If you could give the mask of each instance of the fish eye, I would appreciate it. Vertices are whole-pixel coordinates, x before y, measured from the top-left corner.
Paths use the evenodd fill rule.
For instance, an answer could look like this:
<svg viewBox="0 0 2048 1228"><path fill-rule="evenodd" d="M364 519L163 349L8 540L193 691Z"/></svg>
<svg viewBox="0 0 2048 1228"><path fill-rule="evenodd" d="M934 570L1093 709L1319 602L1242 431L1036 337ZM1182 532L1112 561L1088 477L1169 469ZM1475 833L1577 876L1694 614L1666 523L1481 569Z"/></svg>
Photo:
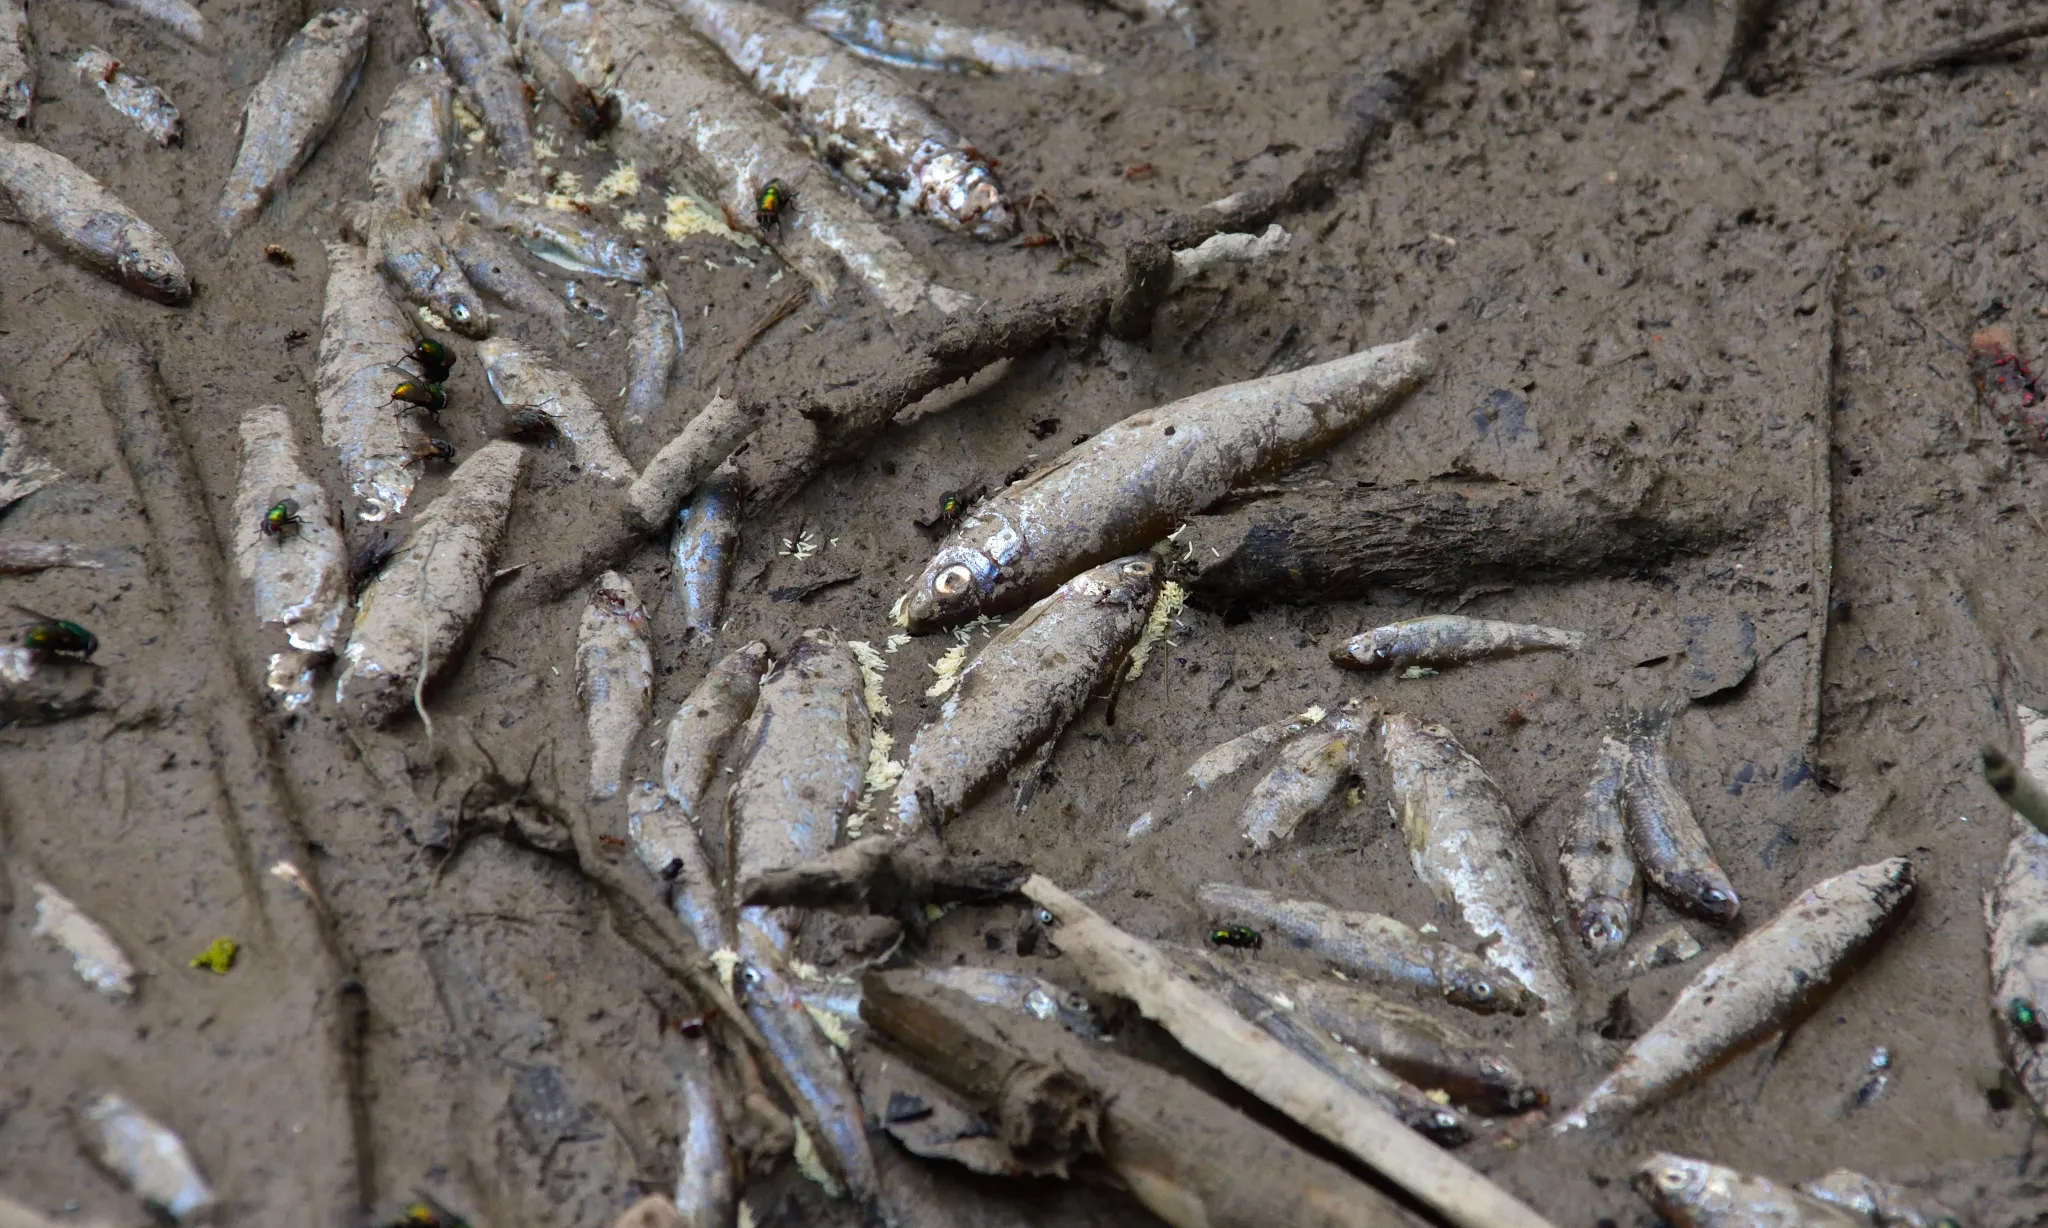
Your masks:
<svg viewBox="0 0 2048 1228"><path fill-rule="evenodd" d="M450 309L451 316L458 321L467 321L471 314L466 304L456 303Z"/></svg>
<svg viewBox="0 0 2048 1228"><path fill-rule="evenodd" d="M1049 926L1057 923L1057 919L1049 910L1042 908L1036 912L1036 921L1043 926Z"/></svg>
<svg viewBox="0 0 2048 1228"><path fill-rule="evenodd" d="M1703 894L1703 898L1710 904L1718 906L1726 903L1730 898L1728 894L1718 888L1708 887Z"/></svg>
<svg viewBox="0 0 2048 1228"><path fill-rule="evenodd" d="M746 967L741 970L741 978L746 985L753 986L760 984L762 979L760 972L756 968Z"/></svg>
<svg viewBox="0 0 2048 1228"><path fill-rule="evenodd" d="M1152 575L1155 567L1149 560L1134 560L1123 565L1121 569L1123 574L1136 578L1143 578Z"/></svg>
<svg viewBox="0 0 2048 1228"><path fill-rule="evenodd" d="M1490 1001L1494 995L1490 984L1482 981L1473 983L1469 989L1470 996L1479 1001Z"/></svg>
<svg viewBox="0 0 2048 1228"><path fill-rule="evenodd" d="M1503 1076L1507 1073L1507 1065L1498 1058L1486 1057L1480 1060L1479 1065L1481 1069L1490 1075Z"/></svg>
<svg viewBox="0 0 2048 1228"><path fill-rule="evenodd" d="M942 598L957 598L967 593L972 585L973 577L972 570L963 564L954 564L941 571L933 581L933 591Z"/></svg>

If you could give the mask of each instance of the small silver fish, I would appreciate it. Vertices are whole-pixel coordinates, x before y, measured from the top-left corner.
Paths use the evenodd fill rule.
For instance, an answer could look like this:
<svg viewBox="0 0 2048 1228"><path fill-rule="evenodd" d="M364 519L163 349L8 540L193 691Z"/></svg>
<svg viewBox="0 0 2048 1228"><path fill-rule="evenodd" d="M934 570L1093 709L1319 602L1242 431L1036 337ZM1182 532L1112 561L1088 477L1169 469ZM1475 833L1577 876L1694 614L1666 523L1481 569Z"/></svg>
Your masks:
<svg viewBox="0 0 2048 1228"><path fill-rule="evenodd" d="M1710 922L1726 925L1736 917L1741 903L1730 880L1720 867L1691 807L1672 779L1668 713L1638 714L1628 719L1630 756L1623 782L1631 847L1648 880L1678 908Z"/></svg>
<svg viewBox="0 0 2048 1228"><path fill-rule="evenodd" d="M63 472L31 444L18 416L4 395L0 395L0 512L64 476Z"/></svg>
<svg viewBox="0 0 2048 1228"><path fill-rule="evenodd" d="M739 529L740 504L735 476L730 469L720 468L698 488L694 499L678 513L671 546L671 560L675 585L682 602L684 626L692 638L709 641L717 633Z"/></svg>
<svg viewBox="0 0 2048 1228"><path fill-rule="evenodd" d="M1334 664L1373 672L1408 665L1434 668L1540 650L1575 651L1585 643L1583 634L1549 627L1451 615L1438 615L1402 621L1361 633L1330 652Z"/></svg>
<svg viewBox="0 0 2048 1228"><path fill-rule="evenodd" d="M247 226L278 191L282 190L312 155L342 113L357 83L368 47L369 18L362 10L339 7L319 12L286 43L269 70L251 92L244 111L240 147L219 201L218 216L223 232L231 238Z"/></svg>
<svg viewBox="0 0 2048 1228"><path fill-rule="evenodd" d="M753 411L730 398L716 394L649 462L627 492L627 506L639 526L650 534L668 525L690 493L712 475L753 431L759 422Z"/></svg>
<svg viewBox="0 0 2048 1228"><path fill-rule="evenodd" d="M205 47L210 41L210 32L204 18L196 7L186 0L106 0L110 5L161 25L197 46Z"/></svg>
<svg viewBox="0 0 2048 1228"><path fill-rule="evenodd" d="M1869 1228L1843 1210L1774 1182L1703 1161L1661 1152L1640 1166L1631 1181L1632 1186L1673 1228Z"/></svg>
<svg viewBox="0 0 2048 1228"><path fill-rule="evenodd" d="M730 1145L715 1065L712 1037L700 1027L694 1035L685 1033L675 1042L677 1082L678 1175L671 1213L684 1228L728 1228L736 1223L740 1181Z"/></svg>
<svg viewBox="0 0 2048 1228"><path fill-rule="evenodd" d="M433 223L396 204L372 204L367 239L380 258L382 268L410 302L426 307L447 321L454 330L469 338L483 338L489 335L489 313L454 257L444 248Z"/></svg>
<svg viewBox="0 0 2048 1228"><path fill-rule="evenodd" d="M135 969L113 936L55 887L42 881L32 884L37 900L33 936L48 938L72 957L74 970L88 985L107 997L123 1001L135 993Z"/></svg>
<svg viewBox="0 0 2048 1228"><path fill-rule="evenodd" d="M663 763L663 783L669 797L693 820L702 812L701 805L727 744L752 714L758 700L761 678L769 656L767 644L756 640L717 661L679 707L668 725Z"/></svg>
<svg viewBox="0 0 2048 1228"><path fill-rule="evenodd" d="M628 325L627 366L624 418L629 423L643 422L666 406L669 383L684 346L682 327L676 311L662 283L655 282L641 288L636 297L635 311Z"/></svg>
<svg viewBox="0 0 2048 1228"><path fill-rule="evenodd" d="M1948 1209L1902 1186L1877 1180L1852 1170L1836 1169L1819 1178L1800 1183L1797 1189L1810 1197L1850 1211L1868 1228L1933 1228L1944 1220L1959 1222Z"/></svg>
<svg viewBox="0 0 2048 1228"><path fill-rule="evenodd" d="M1190 764L1185 773L1191 791L1209 789L1247 769L1264 757L1274 748L1319 723L1328 715L1322 706L1313 706L1299 714L1261 726L1207 751Z"/></svg>
<svg viewBox="0 0 2048 1228"><path fill-rule="evenodd" d="M1605 959L1627 943L1642 915L1642 878L1628 844L1622 789L1629 751L1626 745L1609 737L1603 743L1595 775L1562 838L1559 857L1562 892L1572 928L1593 960Z"/></svg>
<svg viewBox="0 0 2048 1228"><path fill-rule="evenodd" d="M392 301L365 250L346 243L326 244L327 276L314 390L325 446L335 450L354 495L364 504L361 519L373 522L404 513L423 467L401 415L393 411L393 390L406 375L391 365L415 346L413 327L404 312Z"/></svg>
<svg viewBox="0 0 2048 1228"><path fill-rule="evenodd" d="M198 1216L216 1204L215 1194L198 1170L180 1137L120 1095L109 1092L86 1101L77 1111L77 1128L97 1161L129 1185L143 1201L181 1221Z"/></svg>
<svg viewBox="0 0 2048 1228"><path fill-rule="evenodd" d="M504 30L475 0L417 0L419 15L435 53L476 102L482 120L504 163L524 177L538 171L538 160L534 142L528 90Z"/></svg>
<svg viewBox="0 0 2048 1228"><path fill-rule="evenodd" d="M579 622L576 657L579 696L585 710L591 749L590 795L601 800L618 794L626 758L651 714L653 667L645 614L631 581L612 570L598 578Z"/></svg>
<svg viewBox="0 0 2048 1228"><path fill-rule="evenodd" d="M1276 842L1287 840L1304 819L1322 809L1353 774L1360 759L1359 744L1382 711L1376 702L1352 700L1322 724L1298 736L1281 750L1278 764L1254 786L1239 814L1239 830L1255 849L1263 852Z"/></svg>
<svg viewBox="0 0 2048 1228"><path fill-rule="evenodd" d="M927 982L959 992L981 1003L1015 1015L1058 1023L1077 1036L1098 1040L1108 1034L1085 996L1028 973L968 965L916 968L917 975ZM796 992L812 1013L830 1015L849 1036L858 1035L867 1027L860 1013L863 994L859 982L797 981Z"/></svg>
<svg viewBox="0 0 2048 1228"><path fill-rule="evenodd" d="M444 216L437 221L444 246L475 288L519 311L550 321L558 332L567 330L567 310L541 279L527 267L517 251L495 233L456 217Z"/></svg>
<svg viewBox="0 0 2048 1228"><path fill-rule="evenodd" d="M619 108L616 98L600 95L581 83L543 48L530 40L523 40L514 48L526 68L527 75L563 107L587 140L599 140L617 121ZM515 20L518 14L515 8L512 15Z"/></svg>
<svg viewBox="0 0 2048 1228"><path fill-rule="evenodd" d="M23 139L0 144L0 190L39 239L79 263L115 280L133 293L170 305L184 305L192 296L192 283L168 239L93 178L67 159Z"/></svg>
<svg viewBox="0 0 2048 1228"><path fill-rule="evenodd" d="M1884 936L1915 896L1913 866L1903 857L1848 870L1808 888L1767 925L1753 931L1699 973L1656 1025L1637 1039L1613 1070L1554 1128L1561 1132L1615 1121L1663 1099L1721 1064L1725 1059L1789 1025L1831 986L1857 955Z"/></svg>
<svg viewBox="0 0 2048 1228"><path fill-rule="evenodd" d="M250 585L257 620L282 627L292 648L308 654L331 655L339 638L348 603L349 552L324 486L302 466L289 409L280 404L247 410L240 424L241 466L235 505L237 511L232 550L237 571ZM269 509L289 499L297 523L274 531L265 518ZM288 712L311 700L310 692L297 685L296 671L285 671L293 680L281 697Z"/></svg>
<svg viewBox="0 0 2048 1228"><path fill-rule="evenodd" d="M71 61L82 81L95 85L114 109L131 120L153 141L161 147L181 144L183 137L182 119L176 106L162 90L125 70L119 61L103 49L90 46ZM4 108L0 108L0 119L5 117Z"/></svg>
<svg viewBox="0 0 2048 1228"><path fill-rule="evenodd" d="M0 0L0 120L24 127L30 117L34 98L34 45L30 34L25 7L21 0Z"/></svg>
<svg viewBox="0 0 2048 1228"><path fill-rule="evenodd" d="M538 258L565 270L643 285L654 275L645 250L593 219L572 216L537 205L528 205L488 186L471 186L466 195L486 225L506 231Z"/></svg>
<svg viewBox="0 0 2048 1228"><path fill-rule="evenodd" d="M698 946L707 953L732 948L736 938L728 916L721 882L710 861L696 825L658 784L640 779L626 788L627 834L639 860L656 880L668 887L671 908Z"/></svg>
<svg viewBox="0 0 2048 1228"><path fill-rule="evenodd" d="M372 197L417 212L433 193L445 173L451 149L452 101L453 82L442 63L431 55L414 58L381 111L371 154L370 183Z"/></svg>
<svg viewBox="0 0 2048 1228"><path fill-rule="evenodd" d="M576 378L538 350L500 337L479 342L476 351L492 391L507 409L533 409L549 419L574 449L579 464L602 480L620 485L634 480L634 471L612 437L610 426L597 405Z"/></svg>
<svg viewBox="0 0 2048 1228"><path fill-rule="evenodd" d="M806 24L859 54L891 65L928 70L993 74L1040 72L1101 76L1107 66L1063 48L999 30L979 29L956 25L926 11L858 1L844 4L831 3L814 6L803 15Z"/></svg>

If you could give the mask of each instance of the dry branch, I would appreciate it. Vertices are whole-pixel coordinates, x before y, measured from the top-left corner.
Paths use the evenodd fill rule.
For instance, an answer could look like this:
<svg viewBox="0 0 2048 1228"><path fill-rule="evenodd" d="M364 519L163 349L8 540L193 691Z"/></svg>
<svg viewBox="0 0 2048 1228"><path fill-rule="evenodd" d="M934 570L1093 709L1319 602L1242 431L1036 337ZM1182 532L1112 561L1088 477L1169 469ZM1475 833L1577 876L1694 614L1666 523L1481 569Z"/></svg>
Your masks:
<svg viewBox="0 0 2048 1228"><path fill-rule="evenodd" d="M2035 17L1996 26L1956 40L1940 44L1857 71L1849 75L1851 80L1885 80L1965 63L2006 47L2014 43L2048 35L2048 19Z"/></svg>

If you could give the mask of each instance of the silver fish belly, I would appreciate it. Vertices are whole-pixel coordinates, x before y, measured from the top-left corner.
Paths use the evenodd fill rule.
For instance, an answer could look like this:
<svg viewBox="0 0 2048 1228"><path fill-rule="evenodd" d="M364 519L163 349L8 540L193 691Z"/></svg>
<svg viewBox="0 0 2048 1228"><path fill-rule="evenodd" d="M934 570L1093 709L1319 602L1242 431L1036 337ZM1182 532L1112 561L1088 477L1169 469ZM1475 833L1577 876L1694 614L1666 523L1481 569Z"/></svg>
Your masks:
<svg viewBox="0 0 2048 1228"><path fill-rule="evenodd" d="M25 7L20 0L0 0L0 120L24 127L30 116L34 98L35 73L33 65L34 47L30 34Z"/></svg>
<svg viewBox="0 0 2048 1228"><path fill-rule="evenodd" d="M115 280L133 293L170 305L184 305L192 297L192 283L168 239L84 171L65 158L25 140L0 144L0 189L38 238L77 262Z"/></svg>
<svg viewBox="0 0 2048 1228"><path fill-rule="evenodd" d="M882 4L853 2L820 4L805 12L804 23L860 54L893 65L929 70L993 74L1038 72L1099 75L1107 70L1103 64L1060 47L999 30L977 29L952 24L925 11Z"/></svg>
<svg viewBox="0 0 2048 1228"><path fill-rule="evenodd" d="M724 751L755 709L768 656L767 644L755 640L715 663L673 716L667 730L663 767L663 786L685 816L695 820L703 811L703 802Z"/></svg>
<svg viewBox="0 0 2048 1228"><path fill-rule="evenodd" d="M1624 783L1630 841L1635 856L1651 883L1679 909L1717 924L1728 924L1738 914L1740 902L1732 883L1719 866L1693 810L1672 779L1668 716L1637 718L1627 740L1630 752Z"/></svg>
<svg viewBox="0 0 2048 1228"><path fill-rule="evenodd" d="M475 350L485 369L489 385L501 404L510 409L532 408L549 419L574 449L579 463L600 479L616 484L633 481L634 471L614 441L608 423L594 401L575 378L537 350L497 337L479 343Z"/></svg>
<svg viewBox="0 0 2048 1228"><path fill-rule="evenodd" d="M627 492L627 506L642 532L654 533L666 526L692 491L716 471L759 424L754 414L735 400L716 394L649 462Z"/></svg>
<svg viewBox="0 0 2048 1228"><path fill-rule="evenodd" d="M713 1044L710 1034L701 1028L693 1035L683 1035L671 1043L676 1047L677 1097L678 1173L673 1205L685 1228L727 1228L736 1222L739 1186L716 1075Z"/></svg>
<svg viewBox="0 0 2048 1228"><path fill-rule="evenodd" d="M103 995L119 1000L132 997L135 990L135 969L112 935L48 882L33 883L36 898L36 919L31 935L48 939L72 957L74 970L83 981Z"/></svg>
<svg viewBox="0 0 2048 1228"><path fill-rule="evenodd" d="M444 247L432 222L394 204L372 205L368 241L379 256L382 267L408 300L431 310L447 322L453 330L471 338L483 338L489 334L489 314L453 256Z"/></svg>
<svg viewBox="0 0 2048 1228"><path fill-rule="evenodd" d="M675 586L681 599L685 629L694 640L709 640L717 635L734 549L738 537L740 504L734 476L722 469L698 487L695 497L678 514L672 539L671 558Z"/></svg>
<svg viewBox="0 0 2048 1228"><path fill-rule="evenodd" d="M413 330L405 314L392 302L364 249L343 243L327 243L327 281L317 357L315 400L320 414L323 443L336 451L354 495L363 502L362 519L373 522L402 514L411 498L422 465L400 415L394 411L393 388L406 376L392 366L414 346Z"/></svg>
<svg viewBox="0 0 2048 1228"><path fill-rule="evenodd" d="M72 63L81 80L96 86L113 109L130 119L155 143L163 148L183 142L182 120L178 109L163 91L125 70L119 61L101 48L89 47L73 59ZM5 117L4 107L0 107L0 119ZM0 12L0 21L4 21L4 12Z"/></svg>
<svg viewBox="0 0 2048 1228"><path fill-rule="evenodd" d="M236 519L232 550L237 570L250 585L257 619L283 628L291 649L314 656L333 653L348 604L349 555L336 512L323 486L301 463L289 410L280 404L248 410L241 421L241 468L236 497ZM300 681L311 663L277 660L274 676L287 687L281 694L287 712L302 706L312 698ZM295 504L297 524L267 532L266 512L286 499Z"/></svg>
<svg viewBox="0 0 2048 1228"><path fill-rule="evenodd" d="M1331 658L1337 665L1364 670L1385 670L1399 665L1444 666L1533 651L1574 651L1584 644L1583 634L1548 627L1450 615L1439 615L1398 622L1362 633L1332 651Z"/></svg>
<svg viewBox="0 0 2048 1228"><path fill-rule="evenodd" d="M1915 895L1913 867L1904 857L1852 869L1818 883L1795 899L1770 923L1752 932L1700 972L1679 996L1661 1020L1635 1042L1612 1071L1554 1128L1561 1131L1611 1123L1665 1098L1741 1050L1788 1025L1835 982L1856 955L1885 935Z"/></svg>
<svg viewBox="0 0 2048 1228"><path fill-rule="evenodd" d="M487 225L508 232L539 259L567 270L639 284L646 282L654 275L645 250L591 219L577 218L537 205L527 204L492 187L470 185L465 194Z"/></svg>
<svg viewBox="0 0 2048 1228"><path fill-rule="evenodd" d="M559 332L567 328L567 308L527 266L516 250L494 233L457 217L445 216L437 220L443 244L475 288L515 309L551 322Z"/></svg>
<svg viewBox="0 0 2048 1228"><path fill-rule="evenodd" d="M640 424L666 407L669 384L684 346L681 322L663 284L655 282L641 288L636 297L635 311L628 325L627 381L624 402L624 421Z"/></svg>
<svg viewBox="0 0 2048 1228"><path fill-rule="evenodd" d="M1098 566L1074 578L992 638L964 671L936 716L917 733L888 811L901 831L940 824L951 818L1025 755L1054 738L1121 667L1142 632L1159 590L1158 567L1149 556L1135 555Z"/></svg>
<svg viewBox="0 0 2048 1228"><path fill-rule="evenodd" d="M1272 749L1321 722L1329 714L1320 706L1314 706L1301 713L1257 728L1210 749L1191 763L1184 773L1191 791L1209 789L1235 776L1265 757Z"/></svg>
<svg viewBox="0 0 2048 1228"><path fill-rule="evenodd" d="M1563 836L1559 856L1562 891L1572 929L1593 959L1602 959L1621 949L1631 937L1643 911L1641 876L1628 843L1622 787L1630 749L1616 739L1608 738L1603 743L1596 773Z"/></svg>
<svg viewBox="0 0 2048 1228"><path fill-rule="evenodd" d="M1800 1183L1798 1191L1813 1198L1847 1210L1857 1217L1859 1223L1877 1228L1929 1228L1944 1219L1958 1222L1952 1212L1904 1187L1874 1179L1852 1170L1836 1169L1819 1178Z"/></svg>
<svg viewBox="0 0 2048 1228"><path fill-rule="evenodd" d="M1786 1186L1704 1161L1663 1153L1654 1156L1639 1167L1630 1183L1673 1228L1869 1228L1868 1224L1835 1207Z"/></svg>
<svg viewBox="0 0 2048 1228"><path fill-rule="evenodd" d="M482 121L506 166L523 175L538 171L528 90L505 32L475 0L417 0L420 18L435 52L478 105Z"/></svg>
<svg viewBox="0 0 2048 1228"><path fill-rule="evenodd" d="M708 953L733 947L735 937L725 904L723 885L712 864L695 825L655 782L639 780L626 787L627 832L638 859L654 878L667 888L671 908L699 948Z"/></svg>
<svg viewBox="0 0 2048 1228"><path fill-rule="evenodd" d="M224 233L231 238L245 228L309 159L345 108L359 78L369 42L369 18L361 10L339 7L320 12L295 34L251 93L245 107L239 151L221 195L217 216Z"/></svg>
<svg viewBox="0 0 2048 1228"><path fill-rule="evenodd" d="M110 5L161 25L197 46L206 46L210 41L210 32L204 18L195 6L185 0L107 0Z"/></svg>
<svg viewBox="0 0 2048 1228"><path fill-rule="evenodd" d="M599 799L614 797L620 789L625 760L651 715L652 657L647 638L647 618L630 580L609 570L597 580L579 623L576 658L579 697L586 712L590 751L590 794Z"/></svg>
<svg viewBox="0 0 2048 1228"><path fill-rule="evenodd" d="M451 147L452 101L453 81L440 61L430 55L414 59L381 111L371 156L370 184L373 197L396 205L408 211L417 211L432 195L446 171Z"/></svg>
<svg viewBox="0 0 2048 1228"><path fill-rule="evenodd" d="M1303 821L1327 805L1360 762L1359 746L1380 710L1376 702L1352 701L1321 725L1302 734L1283 748L1277 765L1254 786L1239 815L1239 830L1255 849L1262 851L1289 838Z"/></svg>
<svg viewBox="0 0 2048 1228"><path fill-rule="evenodd" d="M192 1159L180 1137L118 1093L103 1093L78 1108L78 1129L99 1163L126 1182L142 1200L180 1221L201 1214L216 1204L216 1197Z"/></svg>
<svg viewBox="0 0 2048 1228"><path fill-rule="evenodd" d="M1166 537L1177 520L1208 506L1248 479L1294 465L1372 421L1429 373L1431 365L1420 336L1299 370L1217 388L1126 418L1066 452L1049 466L977 504L930 560L903 603L901 619L912 634L928 634L984 613L1001 613L1038 598L1081 570Z"/></svg>

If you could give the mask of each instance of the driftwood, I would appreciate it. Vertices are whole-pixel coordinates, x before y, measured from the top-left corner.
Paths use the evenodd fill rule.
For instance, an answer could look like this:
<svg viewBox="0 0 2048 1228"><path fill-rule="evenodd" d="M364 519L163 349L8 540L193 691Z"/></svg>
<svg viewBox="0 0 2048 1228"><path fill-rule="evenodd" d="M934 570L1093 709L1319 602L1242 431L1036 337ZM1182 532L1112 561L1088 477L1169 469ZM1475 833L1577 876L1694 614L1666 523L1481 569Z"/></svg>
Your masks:
<svg viewBox="0 0 2048 1228"><path fill-rule="evenodd" d="M1322 486L1298 489L1194 518L1177 540L1185 558L1182 580L1196 604L1216 609L1272 601L1358 598L1375 589L1395 588L1426 593L1454 593L1494 583L1633 573L1740 536L1749 520L1703 509L1648 510L1641 500L1610 500L1593 495L1541 492L1506 483L1434 481L1398 487Z"/></svg>
<svg viewBox="0 0 2048 1228"><path fill-rule="evenodd" d="M927 844L906 845L891 837L875 835L853 841L817 860L753 877L740 886L740 904L748 906L798 906L899 917L915 913L921 920L924 903L992 903L1014 895L1031 871L1019 863L952 857Z"/></svg>
<svg viewBox="0 0 2048 1228"><path fill-rule="evenodd" d="M1190 1052L1292 1120L1335 1145L1460 1228L1550 1228L1548 1221L1493 1183L1416 1134L1323 1069L1283 1045L1177 972L1162 952L1120 930L1044 877L1035 875L1024 884L1023 894L1054 918L1051 937L1096 992L1130 1000ZM1232 1165L1240 1178L1249 1166Z"/></svg>
<svg viewBox="0 0 2048 1228"><path fill-rule="evenodd" d="M1385 1196L1183 1081L1142 1062L1072 1036L1054 1024L998 1013L908 972L875 972L863 982L863 1017L963 1098L1002 1134L1066 1148L1070 1160L1095 1152L1147 1207L1176 1228L1291 1225L1301 1228L1392 1228L1407 1221Z"/></svg>
<svg viewBox="0 0 2048 1228"><path fill-rule="evenodd" d="M2048 18L2033 17L1989 28L1953 41L1938 44L1904 56L1882 62L1850 74L1850 80L1885 80L1965 63L1980 58L2018 42L2048 35Z"/></svg>

